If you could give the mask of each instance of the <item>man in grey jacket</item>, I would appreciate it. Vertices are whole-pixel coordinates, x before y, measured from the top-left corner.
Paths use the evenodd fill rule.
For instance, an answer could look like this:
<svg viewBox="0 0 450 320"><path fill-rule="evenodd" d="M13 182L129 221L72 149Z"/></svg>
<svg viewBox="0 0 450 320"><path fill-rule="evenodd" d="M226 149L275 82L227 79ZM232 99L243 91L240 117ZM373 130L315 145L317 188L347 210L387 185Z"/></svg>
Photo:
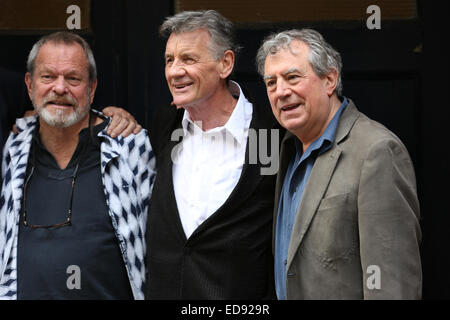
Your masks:
<svg viewBox="0 0 450 320"><path fill-rule="evenodd" d="M280 168L277 179L274 218L274 242L276 290L279 299L419 299L421 295L422 276L419 249L421 234L419 223L419 209L413 165L405 147L395 135L383 126L360 113L353 102L342 95L341 71L342 65L340 55L313 29L286 31L268 36L258 51L257 60L259 72L263 76L273 113L281 125L288 130L281 144Z"/></svg>

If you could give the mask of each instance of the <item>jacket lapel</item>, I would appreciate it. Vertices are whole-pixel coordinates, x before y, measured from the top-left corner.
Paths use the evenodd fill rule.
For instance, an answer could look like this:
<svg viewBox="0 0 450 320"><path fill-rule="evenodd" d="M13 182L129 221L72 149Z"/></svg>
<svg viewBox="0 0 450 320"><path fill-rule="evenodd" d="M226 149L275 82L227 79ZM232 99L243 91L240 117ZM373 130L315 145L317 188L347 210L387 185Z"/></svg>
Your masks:
<svg viewBox="0 0 450 320"><path fill-rule="evenodd" d="M294 147L291 142L296 138L291 132L286 132L281 143L279 169L277 177L275 193L275 200L274 217L276 218L282 188L284 181L285 176L289 163L292 159L295 154Z"/></svg>
<svg viewBox="0 0 450 320"><path fill-rule="evenodd" d="M331 180L334 170L341 155L342 149L339 145L347 136L360 114L353 103L349 98L349 103L341 116L336 133L335 141L331 149L318 157L312 170L303 194L295 220L289 247L288 256L287 271L307 231Z"/></svg>
<svg viewBox="0 0 450 320"><path fill-rule="evenodd" d="M30 120L29 118L17 120L17 126L19 133L14 137L12 142L8 149L8 152L11 160L7 166L7 171L4 178L3 185L5 189L2 192L7 203L6 208L6 217L2 217L5 221L5 228L0 232L4 232L6 246L4 247L2 268L6 267L16 235L18 231L18 223L20 216L20 212L22 195L32 138L32 131L36 128L37 121L35 117ZM3 275L3 270L1 270Z"/></svg>
<svg viewBox="0 0 450 320"><path fill-rule="evenodd" d="M272 247L273 253L275 248L275 239L276 227L278 212L280 198L286 172L289 164L291 160L295 154L293 142L296 138L293 134L288 131L286 131L281 143L279 168L276 180L275 191L274 207L273 218L273 227Z"/></svg>
<svg viewBox="0 0 450 320"><path fill-rule="evenodd" d="M168 209L165 210L165 214L170 215L168 218L172 227L177 229L177 232L183 241L184 243L187 239L181 221L176 200L174 188L173 177L173 169L172 152L176 152L176 148L180 147L183 137L180 137L180 141L174 141L170 140L169 142L161 152L161 157L160 157L162 164L158 167L157 172L157 180L163 180L160 182L162 190L167 190L168 192L166 197L159 199L163 199L164 203L163 207ZM181 124L179 128L181 128ZM156 180L155 183L156 186Z"/></svg>
<svg viewBox="0 0 450 320"><path fill-rule="evenodd" d="M235 188L225 203L224 206L230 203L234 204L246 201L247 197L250 197L253 191L264 176L261 170L263 167L260 161L260 153L261 144L265 144L269 153L275 152L275 150L271 150L271 144L273 131L270 130L280 130L275 127L276 122L273 117L271 111L266 108L253 104L253 110L252 119L248 130L256 133L256 140L250 139L251 133L249 133L247 140L245 160L240 178ZM259 133L266 129L267 133L266 141L262 140L265 137ZM279 144L280 131L278 131L278 139L277 143ZM257 157L254 153L257 153ZM255 164L256 157L257 159Z"/></svg>
<svg viewBox="0 0 450 320"><path fill-rule="evenodd" d="M18 214L21 204L20 204L22 196L24 182L29 155L31 146L32 134L24 131L18 135L16 141L19 143L14 143L14 145L9 148L9 153L11 157L11 176L12 192L14 204L14 212Z"/></svg>
<svg viewBox="0 0 450 320"><path fill-rule="evenodd" d="M237 184L223 205L207 219L195 230L191 236L191 238L200 233L224 213L228 212L234 208L239 208L242 203L246 202L249 197L251 197L255 189L264 177L261 173L262 166L259 158L260 134L260 130L264 129L268 131L267 140L261 143L266 143L267 146L270 147L272 129L278 130L278 138L284 130L278 128L274 117L269 109L253 104L253 109L252 118L249 129L257 133L257 142L250 140L250 132L247 140L245 160L240 177ZM253 152L258 152L258 160L256 164L250 157L250 143L257 143L257 151L253 147ZM269 153L273 152L269 147L268 149Z"/></svg>
<svg viewBox="0 0 450 320"><path fill-rule="evenodd" d="M15 138L13 143L9 149L9 153L11 158L11 162L10 166L11 170L12 186L12 190L14 202L14 208L17 213L21 206L22 191L24 183L27 165L30 151L32 138L32 132L35 128L37 123L37 119L35 122L25 123L28 127L19 133Z"/></svg>
<svg viewBox="0 0 450 320"><path fill-rule="evenodd" d="M335 167L342 151L339 147L336 147L321 156L318 157L312 170L303 194L294 224L288 254L288 268L306 232L316 212L322 198L327 188Z"/></svg>

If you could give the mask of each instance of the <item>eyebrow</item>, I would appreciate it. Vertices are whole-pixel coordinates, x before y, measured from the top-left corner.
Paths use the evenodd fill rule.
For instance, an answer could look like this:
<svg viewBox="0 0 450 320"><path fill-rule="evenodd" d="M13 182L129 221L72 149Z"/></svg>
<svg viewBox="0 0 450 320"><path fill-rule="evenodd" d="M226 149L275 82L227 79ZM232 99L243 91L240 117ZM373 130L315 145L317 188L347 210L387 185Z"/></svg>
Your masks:
<svg viewBox="0 0 450 320"><path fill-rule="evenodd" d="M291 68L284 72L282 75L286 75L290 73L296 72L300 72L300 70L294 67L292 68Z"/></svg>
<svg viewBox="0 0 450 320"><path fill-rule="evenodd" d="M183 56L181 57L188 56L193 56L193 57L197 56L197 54L191 51L183 51L185 52L178 53L177 56ZM172 54L174 53L165 53L164 56L171 56L171 57L176 55Z"/></svg>
<svg viewBox="0 0 450 320"><path fill-rule="evenodd" d="M284 76L291 73L296 72L300 72L298 68L292 67L294 68L290 68L281 74ZM263 78L263 80L274 78L274 75L264 75Z"/></svg>
<svg viewBox="0 0 450 320"><path fill-rule="evenodd" d="M63 73L63 75L64 77L71 76L83 77L83 71L79 70L71 69ZM37 74L40 75L49 73L52 74L58 73L58 72L51 68L45 68L38 71Z"/></svg>
<svg viewBox="0 0 450 320"><path fill-rule="evenodd" d="M40 65L42 66L38 66L40 67L35 69L40 72L45 72L54 71L54 68L50 67L46 65Z"/></svg>

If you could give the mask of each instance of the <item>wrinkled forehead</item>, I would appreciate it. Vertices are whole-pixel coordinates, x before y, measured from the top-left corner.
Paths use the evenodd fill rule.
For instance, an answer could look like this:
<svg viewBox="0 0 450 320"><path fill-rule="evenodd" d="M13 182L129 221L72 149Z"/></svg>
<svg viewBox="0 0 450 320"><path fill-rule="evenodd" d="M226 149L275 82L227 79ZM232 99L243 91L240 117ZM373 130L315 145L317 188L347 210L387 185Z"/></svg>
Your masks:
<svg viewBox="0 0 450 320"><path fill-rule="evenodd" d="M201 43L205 45L209 45L211 40L211 36L208 30L203 28L199 28L201 29L197 29L186 31L176 32L172 32L167 40L166 44L166 48L175 43L182 43L187 46L191 45L192 46Z"/></svg>
<svg viewBox="0 0 450 320"><path fill-rule="evenodd" d="M278 47L278 50L273 50L267 54L264 65L264 77L270 74L274 71L279 71L279 69L283 69L284 71L296 68L300 65L309 64L309 48L304 42L297 40L293 40L289 45L287 44Z"/></svg>
<svg viewBox="0 0 450 320"><path fill-rule="evenodd" d="M214 45L212 41L212 38L208 30L202 28L190 31L182 32L172 32L168 39L166 43L165 55L169 54L173 54L177 52L184 51L200 51L198 52L204 54L206 53L214 57Z"/></svg>
<svg viewBox="0 0 450 320"><path fill-rule="evenodd" d="M35 62L35 67L38 68L42 65L55 64L64 64L78 66L84 68L89 73L88 63L88 59L86 54L83 49L79 44L75 43L70 44L60 43L55 43L49 42L42 45L37 54Z"/></svg>
<svg viewBox="0 0 450 320"><path fill-rule="evenodd" d="M267 56L273 55L276 54L281 51L289 51L292 55L297 56L308 56L310 49L308 45L304 42L301 40L295 39L291 39L291 41L282 43L276 46L275 45L270 48Z"/></svg>

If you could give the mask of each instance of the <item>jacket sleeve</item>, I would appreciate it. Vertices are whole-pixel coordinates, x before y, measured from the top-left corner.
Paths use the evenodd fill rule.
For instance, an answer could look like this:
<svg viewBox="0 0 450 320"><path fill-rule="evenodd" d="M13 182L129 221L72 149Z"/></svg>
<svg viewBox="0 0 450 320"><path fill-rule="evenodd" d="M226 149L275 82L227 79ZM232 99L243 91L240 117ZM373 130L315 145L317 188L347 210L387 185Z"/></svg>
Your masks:
<svg viewBox="0 0 450 320"><path fill-rule="evenodd" d="M8 138L3 147L1 161L2 165L1 172L1 181L3 185L3 179L10 164L11 160L9 153L9 149L11 145L14 141L15 134L11 132Z"/></svg>
<svg viewBox="0 0 450 320"><path fill-rule="evenodd" d="M421 238L421 234L419 222L419 207L414 170L411 160L405 147L395 136L375 143L370 148L362 166L358 197L358 217L360 244L360 252L363 276L364 299L420 299L422 287L422 274L419 249Z"/></svg>
<svg viewBox="0 0 450 320"><path fill-rule="evenodd" d="M139 192L143 201L143 212L147 212L149 202L151 195L156 173L155 168L155 156L146 130L141 130L143 131L136 136L136 145L135 147L139 153L138 164L138 170Z"/></svg>

